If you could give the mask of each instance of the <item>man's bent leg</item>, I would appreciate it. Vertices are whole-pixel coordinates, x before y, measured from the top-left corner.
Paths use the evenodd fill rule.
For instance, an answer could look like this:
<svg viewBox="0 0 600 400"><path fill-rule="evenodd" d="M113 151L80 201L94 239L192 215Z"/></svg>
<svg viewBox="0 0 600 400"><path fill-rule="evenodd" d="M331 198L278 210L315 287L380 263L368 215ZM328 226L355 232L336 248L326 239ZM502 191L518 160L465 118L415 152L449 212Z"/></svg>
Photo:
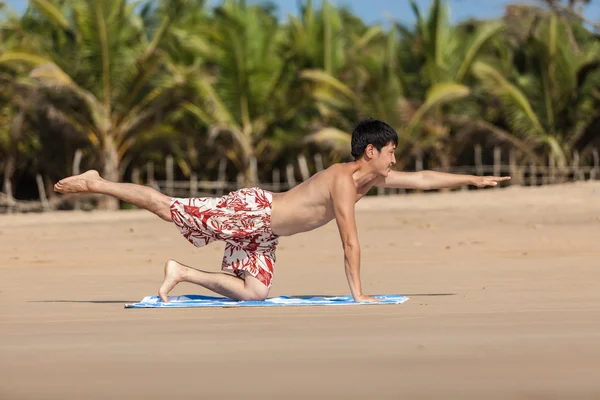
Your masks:
<svg viewBox="0 0 600 400"><path fill-rule="evenodd" d="M165 279L158 293L163 302L168 302L168 294L179 282L187 282L197 284L219 294L235 300L264 300L268 295L269 289L257 279L247 274L244 280L232 275L221 273L214 273L197 270L172 260L168 260L165 266Z"/></svg>
<svg viewBox="0 0 600 400"><path fill-rule="evenodd" d="M82 174L66 178L58 182L54 187L55 191L63 193L78 193L82 192L95 193L109 195L136 206L150 211L167 221L171 221L170 204L171 198L149 187L127 183L116 183L101 178L97 171L91 170Z"/></svg>

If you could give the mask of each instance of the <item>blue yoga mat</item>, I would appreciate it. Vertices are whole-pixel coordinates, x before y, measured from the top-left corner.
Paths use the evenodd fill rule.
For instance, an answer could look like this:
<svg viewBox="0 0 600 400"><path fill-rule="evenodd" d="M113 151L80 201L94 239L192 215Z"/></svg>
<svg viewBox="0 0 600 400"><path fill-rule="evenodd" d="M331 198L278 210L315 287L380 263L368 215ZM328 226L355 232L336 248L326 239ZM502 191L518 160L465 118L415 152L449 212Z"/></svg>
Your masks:
<svg viewBox="0 0 600 400"><path fill-rule="evenodd" d="M350 305L401 304L408 300L408 297L397 295L383 295L373 296L382 299L377 303L357 302L353 301L352 296L284 296L268 298L264 301L238 301L222 297L216 297L197 295L184 295L182 296L170 296L168 303L162 302L158 296L147 296L141 302L133 304L125 304L125 308L177 308L200 307L269 307L292 306L331 306L335 305L342 306Z"/></svg>

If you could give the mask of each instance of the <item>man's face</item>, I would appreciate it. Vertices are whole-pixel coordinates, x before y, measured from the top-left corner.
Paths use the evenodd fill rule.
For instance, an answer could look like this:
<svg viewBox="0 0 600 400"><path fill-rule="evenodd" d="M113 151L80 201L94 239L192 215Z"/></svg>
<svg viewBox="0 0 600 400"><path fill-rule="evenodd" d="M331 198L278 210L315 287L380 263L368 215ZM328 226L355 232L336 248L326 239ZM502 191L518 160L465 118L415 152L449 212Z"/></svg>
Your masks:
<svg viewBox="0 0 600 400"><path fill-rule="evenodd" d="M395 151L396 147L393 143L389 143L381 149L381 150L375 158L377 171L383 176L387 177L390 172L392 167L396 162L395 155Z"/></svg>

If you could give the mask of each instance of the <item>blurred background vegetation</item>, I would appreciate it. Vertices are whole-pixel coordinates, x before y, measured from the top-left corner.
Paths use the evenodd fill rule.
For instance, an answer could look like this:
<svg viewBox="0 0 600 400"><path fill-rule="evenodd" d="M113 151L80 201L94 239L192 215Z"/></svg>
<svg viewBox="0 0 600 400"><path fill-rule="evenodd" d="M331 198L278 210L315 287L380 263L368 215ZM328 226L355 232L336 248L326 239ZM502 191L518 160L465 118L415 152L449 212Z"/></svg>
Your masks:
<svg viewBox="0 0 600 400"><path fill-rule="evenodd" d="M531 5L508 5L502 19L451 23L445 1L433 0L427 10L411 4L417 22L412 27L393 21L389 26L369 25L346 9L323 2L299 1L300 12L283 22L278 19L273 3L247 3L241 0L226 0L214 7L201 0L142 1L110 0L31 0L25 12L18 15L0 2L3 15L0 27L0 175L4 194L19 199L38 198L35 175L40 174L47 186L72 173L75 151L81 150L81 169L97 168L106 179L128 181L132 171L154 161L157 176L164 175L165 157L174 155L176 178L186 179L194 172L202 180L215 180L222 160L227 159L226 179L233 181L242 172L246 186L271 180L273 168L282 168L301 153L310 160L319 153L325 165L350 159L350 133L355 122L368 116L388 122L399 132L398 169L412 169L417 155L428 169L474 164L473 145L481 145L488 159L494 146L514 150L519 163L568 165L576 154L584 164L600 144L600 43L597 24L584 18L585 1L540 1Z"/></svg>

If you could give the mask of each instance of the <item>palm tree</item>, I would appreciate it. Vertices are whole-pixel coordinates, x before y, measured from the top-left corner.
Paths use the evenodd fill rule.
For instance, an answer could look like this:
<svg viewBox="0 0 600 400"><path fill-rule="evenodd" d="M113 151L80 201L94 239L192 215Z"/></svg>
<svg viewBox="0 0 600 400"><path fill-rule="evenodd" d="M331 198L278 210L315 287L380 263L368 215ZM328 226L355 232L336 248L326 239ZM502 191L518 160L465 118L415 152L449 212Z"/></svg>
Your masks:
<svg viewBox="0 0 600 400"><path fill-rule="evenodd" d="M160 24L149 36L143 20L135 11L136 5L125 0L75 1L56 5L46 0L31 1L28 13L42 12L47 21L38 34L40 46L25 46L4 52L0 57L0 64L10 66L27 64L30 81L41 92L45 102L39 106L48 114L68 125L88 140L105 177L117 181L121 179L122 169L120 163L141 134L161 120L185 98L186 86L192 75L177 68L166 59L160 50L162 40L182 8L183 0L172 1L168 13L164 15ZM105 202L107 208L118 208L118 202L110 198Z"/></svg>
<svg viewBox="0 0 600 400"><path fill-rule="evenodd" d="M367 77L364 84L359 80L341 82L332 77L319 79L334 91L333 98L350 100L342 104L329 101L336 108L354 109L352 115L364 113L388 121L398 130L402 132L398 148L400 166L406 163L414 150L432 150L443 166L448 167L450 163L448 147L451 125L443 119L452 109L447 105L472 95L468 80L473 63L479 57L486 45L502 28L501 24L495 23L477 27L473 34L465 36L459 27L451 27L444 3L440 0L434 0L427 18L423 17L416 4L411 2L417 21L415 31L397 23L394 31L389 32L386 37L375 33L371 30L366 30L363 37L353 41L359 50L352 63L360 74ZM327 128L313 135L314 140L331 141L348 146L350 136L337 129ZM370 46L359 45L376 39L376 43ZM401 35L404 40L397 40L397 33Z"/></svg>
<svg viewBox="0 0 600 400"><path fill-rule="evenodd" d="M234 162L243 173L246 185L256 185L258 181L258 170L255 163L257 159L266 164L281 150L283 142L298 132L294 123L299 120L297 113L304 99L290 96L292 78L296 72L291 61L280 56L281 33L276 18L260 6L249 6L243 1L229 0L215 10L215 16L208 35L211 51L206 63L213 68L212 78L199 80L194 83L197 94L196 100L186 103L185 108L209 129L210 144L219 137L223 140L232 139L233 146L226 145L224 155Z"/></svg>
<svg viewBox="0 0 600 400"><path fill-rule="evenodd" d="M593 122L598 119L598 99L594 94L598 83L591 80L594 71L600 67L599 45L594 41L579 44L575 47L567 32L572 29L554 15L550 15L536 23L531 35L524 38L525 42L516 42L513 59L516 64L507 74L487 62L480 62L475 65L475 73L486 91L500 100L502 117L515 136L542 154L550 154L561 167L569 161L574 150L585 150L576 147Z"/></svg>
<svg viewBox="0 0 600 400"><path fill-rule="evenodd" d="M304 97L310 96L314 102L311 127L314 132L305 137L305 141L332 148L338 157L347 158L350 152L350 138L347 132L360 116L370 115L373 109L381 109L391 92L395 92L400 88L394 73L395 63L388 50L394 47L386 45L381 26L367 27L357 18L346 10L334 7L325 0L320 9L314 9L312 1L307 1L301 9L300 17L290 17L290 22L286 30L286 52L300 70L299 78L294 86L302 88Z"/></svg>

